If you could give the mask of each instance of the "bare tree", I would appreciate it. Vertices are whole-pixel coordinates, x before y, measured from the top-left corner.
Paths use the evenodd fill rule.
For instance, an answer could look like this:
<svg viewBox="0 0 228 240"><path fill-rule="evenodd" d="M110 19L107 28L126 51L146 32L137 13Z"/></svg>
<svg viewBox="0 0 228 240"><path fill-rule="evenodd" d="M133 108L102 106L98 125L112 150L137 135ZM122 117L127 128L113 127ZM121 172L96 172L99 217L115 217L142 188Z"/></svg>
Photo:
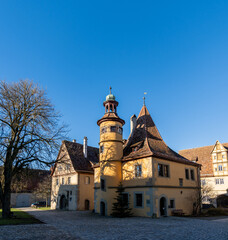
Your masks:
<svg viewBox="0 0 228 240"><path fill-rule="evenodd" d="M3 175L0 182L0 201L1 199L3 209L2 214L3 218L7 218L10 217L10 198L12 177L26 167L42 167L53 164L60 141L62 139L65 132L65 127L59 125L59 121L60 115L55 110L49 99L47 97L46 92L30 81L26 80L22 80L16 83L7 83L3 81L0 82L0 162L3 166Z"/></svg>
<svg viewBox="0 0 228 240"><path fill-rule="evenodd" d="M51 176L49 175L45 177L38 185L33 192L36 196L36 197L41 199L45 199L46 203L46 207L48 207L50 196L51 198Z"/></svg>

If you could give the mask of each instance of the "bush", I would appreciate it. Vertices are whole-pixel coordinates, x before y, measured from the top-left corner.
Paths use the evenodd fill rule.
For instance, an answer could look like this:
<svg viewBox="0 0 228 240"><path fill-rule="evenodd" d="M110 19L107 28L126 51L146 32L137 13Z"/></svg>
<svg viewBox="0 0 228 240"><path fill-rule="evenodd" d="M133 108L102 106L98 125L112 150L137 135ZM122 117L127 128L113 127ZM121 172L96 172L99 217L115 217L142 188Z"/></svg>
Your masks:
<svg viewBox="0 0 228 240"><path fill-rule="evenodd" d="M208 209L205 213L205 215L214 216L221 216L228 215L228 214L225 210L224 212L224 209L220 208L212 208Z"/></svg>

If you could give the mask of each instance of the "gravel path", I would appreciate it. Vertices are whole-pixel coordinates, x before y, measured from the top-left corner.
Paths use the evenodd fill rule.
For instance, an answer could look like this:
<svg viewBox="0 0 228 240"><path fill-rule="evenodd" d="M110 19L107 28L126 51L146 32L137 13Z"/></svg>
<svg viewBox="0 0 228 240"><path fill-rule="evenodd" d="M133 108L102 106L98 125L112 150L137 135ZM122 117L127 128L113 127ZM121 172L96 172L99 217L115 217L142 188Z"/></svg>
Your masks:
<svg viewBox="0 0 228 240"><path fill-rule="evenodd" d="M189 240L196 240L200 239L205 240L224 240L228 240L228 218L219 218L207 220L202 220L190 218L184 218L170 217L157 219L134 217L126 219L121 219L97 216L89 212L69 211L41 211L29 208L23 209L22 210L26 211L47 224L22 225L18 226L4 226L0 227L0 240L17 239L39 239L43 240L48 239L79 239L104 240L108 239L112 240L116 239L121 240L132 239L149 240Z"/></svg>

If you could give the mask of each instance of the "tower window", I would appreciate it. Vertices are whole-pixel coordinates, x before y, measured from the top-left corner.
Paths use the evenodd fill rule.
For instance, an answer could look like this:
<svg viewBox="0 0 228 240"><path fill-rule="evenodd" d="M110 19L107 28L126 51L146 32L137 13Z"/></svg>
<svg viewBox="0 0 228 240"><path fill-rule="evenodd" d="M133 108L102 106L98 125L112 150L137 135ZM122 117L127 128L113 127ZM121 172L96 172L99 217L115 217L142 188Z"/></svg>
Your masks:
<svg viewBox="0 0 228 240"><path fill-rule="evenodd" d="M119 126L118 129L118 133L122 134L123 130L122 127Z"/></svg>
<svg viewBox="0 0 228 240"><path fill-rule="evenodd" d="M100 153L103 153L104 151L104 146L102 144L100 147Z"/></svg>
<svg viewBox="0 0 228 240"><path fill-rule="evenodd" d="M105 127L104 126L101 130L101 132L102 134L107 132L107 128Z"/></svg>
<svg viewBox="0 0 228 240"><path fill-rule="evenodd" d="M111 126L110 129L111 132L117 132L117 127L115 126Z"/></svg>

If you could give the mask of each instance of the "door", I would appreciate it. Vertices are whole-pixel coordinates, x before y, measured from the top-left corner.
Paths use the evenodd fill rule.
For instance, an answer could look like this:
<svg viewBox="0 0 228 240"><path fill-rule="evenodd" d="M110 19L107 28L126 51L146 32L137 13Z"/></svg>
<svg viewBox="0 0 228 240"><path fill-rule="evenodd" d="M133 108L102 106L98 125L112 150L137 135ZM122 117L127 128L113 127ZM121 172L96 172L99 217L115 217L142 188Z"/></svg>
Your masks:
<svg viewBox="0 0 228 240"><path fill-rule="evenodd" d="M100 207L100 213L103 217L104 216L106 215L105 208L105 203L102 201L101 200Z"/></svg>
<svg viewBox="0 0 228 240"><path fill-rule="evenodd" d="M66 209L67 201L65 195L62 195L60 199L60 209L64 209L62 210Z"/></svg>
<svg viewBox="0 0 228 240"><path fill-rule="evenodd" d="M90 208L90 204L89 200L86 199L85 202L85 210L89 210Z"/></svg>
<svg viewBox="0 0 228 240"><path fill-rule="evenodd" d="M167 215L167 211L166 207L167 207L166 199L167 198L163 197L160 199L160 216L166 216Z"/></svg>

